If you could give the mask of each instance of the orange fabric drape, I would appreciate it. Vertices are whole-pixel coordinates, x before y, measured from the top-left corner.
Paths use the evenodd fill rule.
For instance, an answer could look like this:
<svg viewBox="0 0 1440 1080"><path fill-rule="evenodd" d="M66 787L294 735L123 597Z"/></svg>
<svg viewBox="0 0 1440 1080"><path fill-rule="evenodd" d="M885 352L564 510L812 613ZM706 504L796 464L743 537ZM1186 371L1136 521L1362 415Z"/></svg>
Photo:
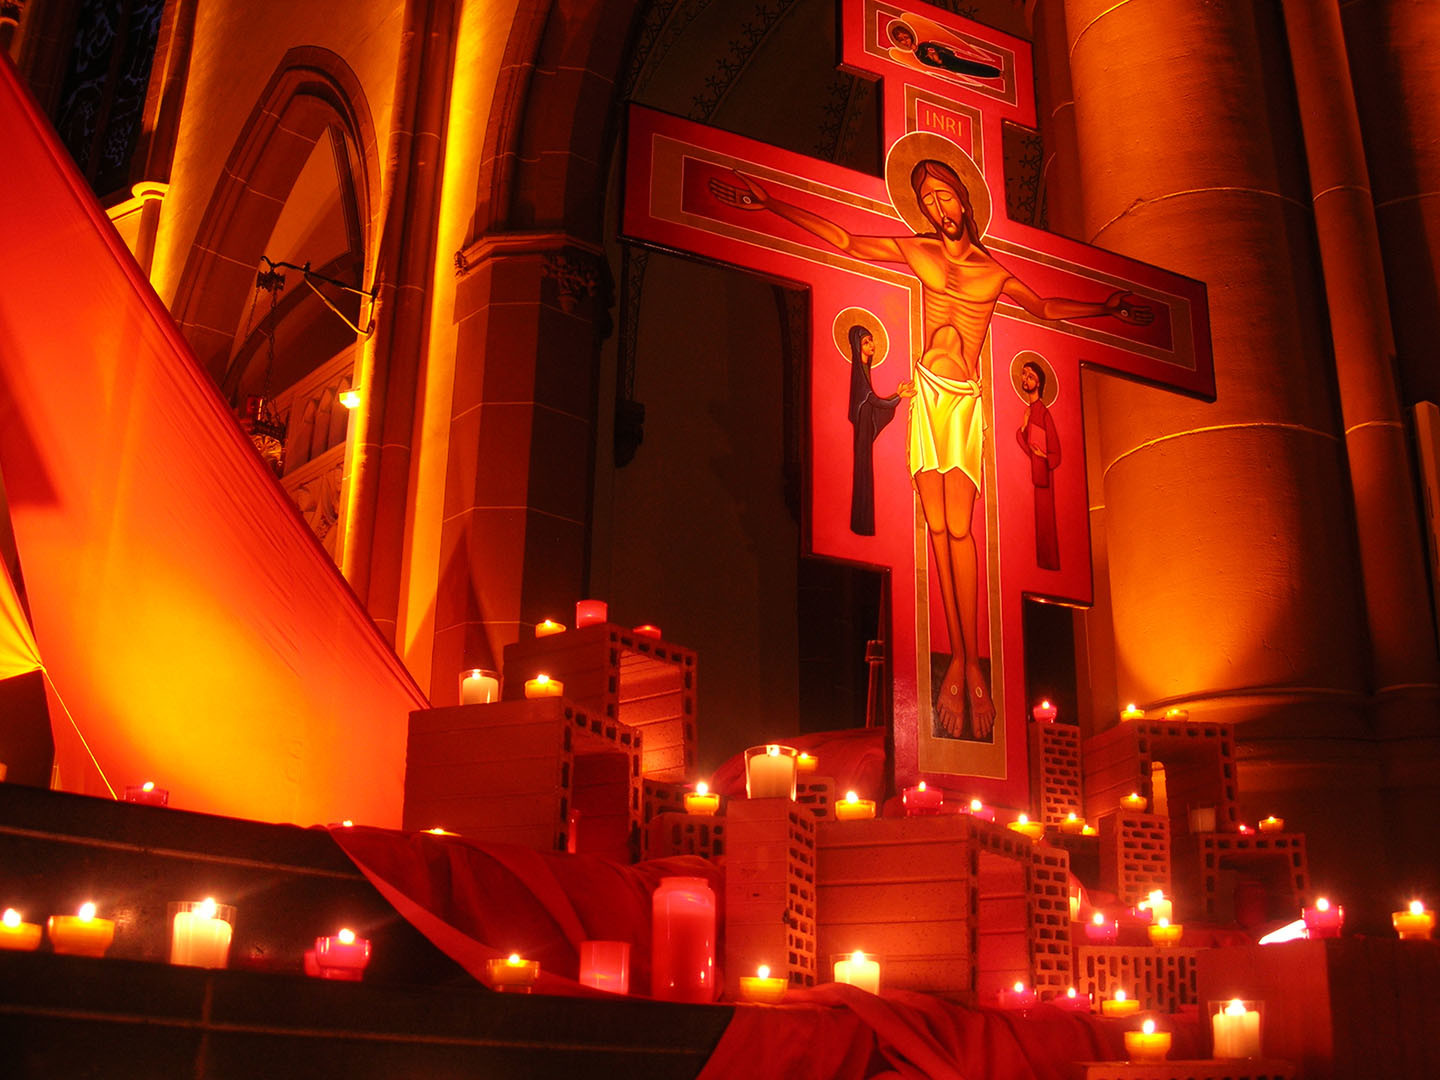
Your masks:
<svg viewBox="0 0 1440 1080"><path fill-rule="evenodd" d="M0 251L7 269L0 293L0 460L35 633L50 680L113 786L153 779L170 790L172 806L248 817L309 823L347 818L389 826L400 824L407 715L426 701L238 428L218 394L7 62L0 63L0 140L7 158L0 175ZM91 777L67 778L62 768L62 786L101 795ZM51 710L58 743L71 721Z"/></svg>

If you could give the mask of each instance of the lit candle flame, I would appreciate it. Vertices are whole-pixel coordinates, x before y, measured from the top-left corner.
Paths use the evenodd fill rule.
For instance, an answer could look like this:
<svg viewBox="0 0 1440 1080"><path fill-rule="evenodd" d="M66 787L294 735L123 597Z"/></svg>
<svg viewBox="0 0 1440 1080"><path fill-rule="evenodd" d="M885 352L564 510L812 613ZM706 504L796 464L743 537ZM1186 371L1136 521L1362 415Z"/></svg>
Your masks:
<svg viewBox="0 0 1440 1080"><path fill-rule="evenodd" d="M343 827L353 827L353 821L349 819L345 819L341 823Z"/></svg>
<svg viewBox="0 0 1440 1080"><path fill-rule="evenodd" d="M1020 824L1027 824L1029 820L1027 815L1023 813L1018 815L1017 822Z"/></svg>
<svg viewBox="0 0 1440 1080"><path fill-rule="evenodd" d="M799 760L807 762L815 760L809 753L803 752L799 754Z"/></svg>
<svg viewBox="0 0 1440 1080"><path fill-rule="evenodd" d="M204 919L214 919L218 910L218 906L213 898L207 898L194 910L194 914L197 918Z"/></svg>
<svg viewBox="0 0 1440 1080"><path fill-rule="evenodd" d="M88 922L93 920L96 915L96 905L91 902L87 902L79 907L78 916L82 922Z"/></svg>
<svg viewBox="0 0 1440 1080"><path fill-rule="evenodd" d="M1097 910L1093 915L1092 920L1093 924L1097 926L1103 926L1105 923L1105 919L1103 913Z"/></svg>
<svg viewBox="0 0 1440 1080"><path fill-rule="evenodd" d="M155 787L154 781L147 781L142 784L142 790L147 793L153 791Z"/></svg>
<svg viewBox="0 0 1440 1080"><path fill-rule="evenodd" d="M506 962L508 966L517 967L524 963L518 953L512 953L507 958Z"/></svg>
<svg viewBox="0 0 1440 1080"><path fill-rule="evenodd" d="M1043 699L1041 705L1042 709L1048 709L1051 707L1050 703L1048 699Z"/></svg>
<svg viewBox="0 0 1440 1080"><path fill-rule="evenodd" d="M699 781L695 786L695 792L699 795L706 795L709 791L708 784L703 781Z"/></svg>
<svg viewBox="0 0 1440 1080"><path fill-rule="evenodd" d="M541 673L536 676L536 683L541 686L548 685L551 680L548 674Z"/></svg>
<svg viewBox="0 0 1440 1080"><path fill-rule="evenodd" d="M1425 914L1425 909L1423 903L1418 900L1412 900L1409 905L1409 914L1417 916Z"/></svg>
<svg viewBox="0 0 1440 1080"><path fill-rule="evenodd" d="M846 792L845 801L849 804L854 804L858 803L858 794L852 790Z"/></svg>
<svg viewBox="0 0 1440 1080"><path fill-rule="evenodd" d="M757 967L757 977L761 979L768 979L770 976L770 968L766 965L762 964Z"/></svg>
<svg viewBox="0 0 1440 1080"><path fill-rule="evenodd" d="M1014 985L1013 990L1018 994L1025 992L1025 984L1021 981L1017 980Z"/></svg>
<svg viewBox="0 0 1440 1080"><path fill-rule="evenodd" d="M1125 1001L1127 997L1125 990L1118 988L1113 996L1113 1000L1118 1001Z"/></svg>
<svg viewBox="0 0 1440 1080"><path fill-rule="evenodd" d="M1316 900L1315 907L1317 911L1328 911L1330 907L1328 899L1324 897L1321 897Z"/></svg>
<svg viewBox="0 0 1440 1080"><path fill-rule="evenodd" d="M1153 1035L1155 1032L1155 1021L1147 1019L1142 1025L1142 1030L1145 1035Z"/></svg>
<svg viewBox="0 0 1440 1080"><path fill-rule="evenodd" d="M766 745L766 752L767 756L779 756L780 752L780 746L773 744Z"/></svg>
<svg viewBox="0 0 1440 1080"><path fill-rule="evenodd" d="M348 928L341 928L336 935L341 944L348 945L354 944L356 937L354 931Z"/></svg>
<svg viewBox="0 0 1440 1080"><path fill-rule="evenodd" d="M4 912L0 919L4 926L12 929L20 926L22 921L20 913L12 908L7 908Z"/></svg>
<svg viewBox="0 0 1440 1080"><path fill-rule="evenodd" d="M983 809L983 804L981 800L977 798L972 798L970 805L971 812L977 812Z"/></svg>
<svg viewBox="0 0 1440 1080"><path fill-rule="evenodd" d="M1168 918L1162 917L1158 921L1158 926L1162 928L1168 928L1170 925L1170 921Z"/></svg>
<svg viewBox="0 0 1440 1080"><path fill-rule="evenodd" d="M857 965L863 963L865 960L865 954L860 950L856 950L852 953L851 962Z"/></svg>
<svg viewBox="0 0 1440 1080"><path fill-rule="evenodd" d="M539 625L539 628L547 630L551 630L559 627L561 625L549 618L545 618Z"/></svg>
<svg viewBox="0 0 1440 1080"><path fill-rule="evenodd" d="M1164 900L1163 890L1152 890L1149 894L1149 901L1152 905Z"/></svg>
<svg viewBox="0 0 1440 1080"><path fill-rule="evenodd" d="M926 782L922 780L918 783L918 790L922 792L926 790Z"/></svg>
<svg viewBox="0 0 1440 1080"><path fill-rule="evenodd" d="M1072 986L1067 989L1066 996L1071 999L1075 999L1077 997L1077 993L1076 989Z"/></svg>
<svg viewBox="0 0 1440 1080"><path fill-rule="evenodd" d="M1224 1010L1225 1014L1235 1016L1244 1015L1247 1011L1243 1002L1239 999L1232 999Z"/></svg>
<svg viewBox="0 0 1440 1080"><path fill-rule="evenodd" d="M1072 822L1079 820L1077 814L1074 812L1069 812L1067 817L1067 821Z"/></svg>

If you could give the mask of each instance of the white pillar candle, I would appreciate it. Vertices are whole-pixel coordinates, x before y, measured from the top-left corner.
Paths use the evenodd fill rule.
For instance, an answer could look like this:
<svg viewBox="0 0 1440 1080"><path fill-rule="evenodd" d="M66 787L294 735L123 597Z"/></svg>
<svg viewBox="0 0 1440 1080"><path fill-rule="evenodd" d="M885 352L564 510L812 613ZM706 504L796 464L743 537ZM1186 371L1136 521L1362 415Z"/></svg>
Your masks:
<svg viewBox="0 0 1440 1080"><path fill-rule="evenodd" d="M212 898L202 902L173 905L172 934L170 960L171 964L209 968L226 968L233 929L234 908L228 905L217 905Z"/></svg>
<svg viewBox="0 0 1440 1080"><path fill-rule="evenodd" d="M462 672L460 685L461 703L466 705L492 703L499 701L499 677L496 672L477 668Z"/></svg>
<svg viewBox="0 0 1440 1080"><path fill-rule="evenodd" d="M770 744L763 747L751 748L747 753L746 766L747 794L748 798L795 798L797 751L793 748Z"/></svg>
<svg viewBox="0 0 1440 1080"><path fill-rule="evenodd" d="M879 961L867 957L862 951L857 950L834 961L834 980L838 983L844 983L856 986L873 994L878 994L879 978Z"/></svg>
<svg viewBox="0 0 1440 1080"><path fill-rule="evenodd" d="M1212 1014L1213 1056L1218 1059L1232 1059L1260 1056L1260 1014L1258 1010L1248 1009L1245 1003L1237 999L1232 1001L1222 1010Z"/></svg>

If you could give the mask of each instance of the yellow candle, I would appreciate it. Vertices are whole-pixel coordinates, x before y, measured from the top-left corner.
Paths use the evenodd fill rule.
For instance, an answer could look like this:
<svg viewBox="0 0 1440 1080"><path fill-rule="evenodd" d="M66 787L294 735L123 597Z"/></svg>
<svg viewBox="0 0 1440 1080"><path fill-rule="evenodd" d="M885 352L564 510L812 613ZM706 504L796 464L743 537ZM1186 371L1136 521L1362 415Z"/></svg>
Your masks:
<svg viewBox="0 0 1440 1080"><path fill-rule="evenodd" d="M1272 815L1259 821L1259 831L1263 833L1281 832L1284 828L1285 823L1284 819Z"/></svg>
<svg viewBox="0 0 1440 1080"><path fill-rule="evenodd" d="M565 632L566 627L551 619L547 618L535 626L535 636L538 638L549 636Z"/></svg>
<svg viewBox="0 0 1440 1080"><path fill-rule="evenodd" d="M705 782L697 782L695 792L684 794L684 803L687 814L703 816L712 816L717 813L719 805L719 798L718 794L709 793L708 786Z"/></svg>
<svg viewBox="0 0 1440 1080"><path fill-rule="evenodd" d="M1012 830L1033 840L1039 840L1044 834L1043 823L1030 821L1026 814L1020 814L1016 821L1008 823L1007 827Z"/></svg>
<svg viewBox="0 0 1440 1080"><path fill-rule="evenodd" d="M1132 793L1121 798L1120 802L1123 808L1135 812L1143 812L1148 805L1147 801L1144 797L1137 793Z"/></svg>
<svg viewBox="0 0 1440 1080"><path fill-rule="evenodd" d="M538 961L526 960L513 953L507 957L490 959L486 962L491 988L497 991L504 992L530 993L539 975L540 965Z"/></svg>
<svg viewBox="0 0 1440 1080"><path fill-rule="evenodd" d="M1123 1034L1127 1056L1131 1062L1155 1062L1165 1060L1171 1048L1172 1033L1156 1031L1154 1020L1146 1020L1139 1031L1128 1031Z"/></svg>
<svg viewBox="0 0 1440 1080"><path fill-rule="evenodd" d="M869 958L860 950L856 950L852 953L834 961L834 980L838 983L845 983L856 986L873 994L878 994L879 976L879 962Z"/></svg>
<svg viewBox="0 0 1440 1080"><path fill-rule="evenodd" d="M23 922L20 913L13 909L6 909L0 919L0 949L19 951L34 951L39 945L41 938L41 925Z"/></svg>
<svg viewBox="0 0 1440 1080"><path fill-rule="evenodd" d="M1140 709L1134 703L1130 703L1125 706L1121 713L1121 720L1138 720L1144 718L1144 710Z"/></svg>
<svg viewBox="0 0 1440 1080"><path fill-rule="evenodd" d="M876 805L875 801L859 799L857 793L853 791L848 791L844 799L835 805L836 819L840 821L866 820L875 818Z"/></svg>
<svg viewBox="0 0 1440 1080"><path fill-rule="evenodd" d="M1171 924L1168 918L1160 918L1156 924L1147 927L1147 932L1152 945L1159 947L1170 947L1178 944L1183 934L1183 926L1179 924Z"/></svg>
<svg viewBox="0 0 1440 1080"><path fill-rule="evenodd" d="M1435 917L1433 911L1427 911L1421 901L1415 900L1410 903L1408 910L1392 913L1392 923L1400 939L1405 940L1425 940L1430 938L1435 924Z"/></svg>
<svg viewBox="0 0 1440 1080"><path fill-rule="evenodd" d="M1117 989L1112 998L1101 1002L1101 1011L1104 1016L1113 1017L1123 1017L1137 1014L1141 1005L1137 1000L1129 998L1123 989Z"/></svg>
<svg viewBox="0 0 1440 1080"><path fill-rule="evenodd" d="M740 981L740 992L743 1000L759 1003L777 1004L782 1001L786 993L787 983L785 979L770 976L770 968L765 965L759 965L756 976L741 976Z"/></svg>
<svg viewBox="0 0 1440 1080"><path fill-rule="evenodd" d="M1166 710L1165 719L1172 721L1182 721L1188 719L1188 711L1182 708L1176 707L1172 707Z"/></svg>
<svg viewBox="0 0 1440 1080"><path fill-rule="evenodd" d="M52 915L49 920L49 935L54 953L99 957L103 956L112 942L114 934L114 924L112 920L97 918L95 904L86 902L75 916Z"/></svg>
<svg viewBox="0 0 1440 1080"><path fill-rule="evenodd" d="M1075 812L1070 812L1067 816L1060 824L1059 828L1062 833L1070 835L1082 835L1085 827L1085 822Z"/></svg>
<svg viewBox="0 0 1440 1080"><path fill-rule="evenodd" d="M545 674L541 674L525 682L525 695L527 699L532 699L548 697L559 697L563 695L564 685L560 680L553 679Z"/></svg>
<svg viewBox="0 0 1440 1080"><path fill-rule="evenodd" d="M805 752L800 752L797 758L796 764L797 772L804 774L812 774L816 772L818 765L818 759L814 756Z"/></svg>

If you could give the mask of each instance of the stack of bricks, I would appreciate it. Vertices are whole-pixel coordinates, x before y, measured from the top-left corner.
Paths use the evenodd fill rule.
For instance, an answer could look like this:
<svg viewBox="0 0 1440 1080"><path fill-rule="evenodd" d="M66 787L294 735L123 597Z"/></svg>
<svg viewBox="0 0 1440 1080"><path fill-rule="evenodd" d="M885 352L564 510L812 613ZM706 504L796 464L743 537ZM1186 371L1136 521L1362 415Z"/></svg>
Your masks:
<svg viewBox="0 0 1440 1080"><path fill-rule="evenodd" d="M727 817L715 815L709 816L681 813L662 813L653 817L645 828L645 852L647 858L662 858L677 855L697 855L709 859L719 859L726 854Z"/></svg>
<svg viewBox="0 0 1440 1080"><path fill-rule="evenodd" d="M806 809L817 819L829 819L834 817L833 805L836 800L835 782L833 778L811 774L802 774L797 777L796 792L796 803Z"/></svg>
<svg viewBox="0 0 1440 1080"><path fill-rule="evenodd" d="M1118 809L1099 815L1099 888L1114 894L1123 905L1133 905L1147 898L1151 891L1159 890L1169 896L1171 892L1171 856L1168 819L1154 814Z"/></svg>
<svg viewBox="0 0 1440 1080"><path fill-rule="evenodd" d="M1073 724L1031 719L1029 736L1031 797L1037 812L1036 819L1048 826L1057 825L1071 813L1083 815L1081 744L1078 726Z"/></svg>
<svg viewBox="0 0 1440 1080"><path fill-rule="evenodd" d="M563 682L567 699L644 733L643 777L680 783L688 779L694 764L696 709L696 657L693 651L606 622L514 643L505 648L505 698L520 699L525 681L543 673Z"/></svg>
<svg viewBox="0 0 1440 1080"><path fill-rule="evenodd" d="M559 697L421 710L411 714L408 734L403 827L417 831L440 826L483 842L515 843L544 850L575 851L629 861L641 822L641 735L624 725Z"/></svg>
<svg viewBox="0 0 1440 1080"><path fill-rule="evenodd" d="M1162 812L1151 783L1153 766L1163 764L1167 782L1166 800L1171 836L1176 838L1189 833L1189 809L1214 806L1217 826L1222 832L1233 828L1237 820L1237 797L1234 742L1231 725L1183 720L1131 720L1085 740L1083 764L1086 817L1094 818L1118 805L1122 796L1138 791L1158 814Z"/></svg>
<svg viewBox="0 0 1440 1080"><path fill-rule="evenodd" d="M1181 917L1218 921L1228 920L1234 913L1227 907L1234 888L1227 893L1227 872L1264 883L1271 919L1296 911L1308 898L1309 884L1304 834L1267 832L1196 833L1181 839L1176 846L1175 875L1178 883L1177 904L1182 906Z"/></svg>
<svg viewBox="0 0 1440 1080"><path fill-rule="evenodd" d="M1075 984L1071 937L1069 853L1042 843L1031 844L1027 892L1029 911L1029 929L1031 984L1043 999L1063 994Z"/></svg>
<svg viewBox="0 0 1440 1080"><path fill-rule="evenodd" d="M1174 1012L1197 1003L1197 957L1202 950L1178 946L1159 948L1152 946L1086 946L1075 948L1076 988L1081 995L1088 993L1095 1002L1112 997L1117 989L1124 990L1127 996L1139 1001L1143 1010Z"/></svg>
<svg viewBox="0 0 1440 1080"><path fill-rule="evenodd" d="M817 909L816 880L816 824L812 815L787 798L739 799L729 804L725 826L729 846L725 877L725 986L731 999L739 998L740 977L753 975L761 964L770 967L772 977L786 978L791 986L814 986L817 975L816 932Z"/></svg>

